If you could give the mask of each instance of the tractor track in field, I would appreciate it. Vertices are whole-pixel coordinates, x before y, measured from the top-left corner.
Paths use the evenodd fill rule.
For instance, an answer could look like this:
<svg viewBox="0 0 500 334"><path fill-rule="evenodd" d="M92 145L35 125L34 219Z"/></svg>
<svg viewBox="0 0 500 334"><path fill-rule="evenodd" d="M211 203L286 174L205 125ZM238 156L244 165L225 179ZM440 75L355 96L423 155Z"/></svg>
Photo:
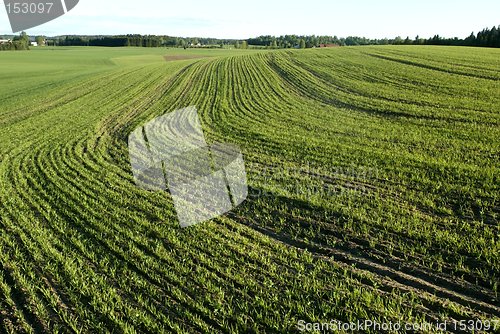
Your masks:
<svg viewBox="0 0 500 334"><path fill-rule="evenodd" d="M433 65L421 63L409 60L401 59L390 56L382 55L380 54L366 53L366 55L380 59L388 61L400 63L406 65L413 66L435 71L464 76L495 81L499 81L500 79L496 77L485 75L480 75L456 70L448 69L444 69Z"/></svg>
<svg viewBox="0 0 500 334"><path fill-rule="evenodd" d="M497 300L491 300L492 295L485 290L472 286L469 282L450 276L431 273L428 269L410 264L403 260L393 256L386 256L377 259L361 245L351 241L345 242L339 241L338 245L334 247L327 246L311 241L304 241L293 238L285 234L276 232L269 228L263 227L258 224L245 221L244 217L230 215L231 218L243 223L267 236L293 247L310 252L316 256L334 262L340 262L364 271L376 274L383 285L417 293L424 293L428 296L438 296L442 301L449 300L468 308L472 315L479 317L489 316L500 317L500 307Z"/></svg>
<svg viewBox="0 0 500 334"><path fill-rule="evenodd" d="M306 176L316 180L320 180L329 187L324 189L349 189L371 198L380 198L387 202L395 203L399 207L422 216L422 219L431 219L439 230L445 231L453 228L454 224L442 222L439 215L406 200L399 194L379 180L373 179L357 180L341 175L329 175L328 170L324 173L307 169L297 169L298 176ZM463 253L459 254L462 262L469 270L459 269L448 264L448 261L453 262L457 261L457 255L451 251L440 248L436 245L427 246L429 252L442 255L444 259L441 270L446 277L462 277L463 281L471 286L477 285L489 293L482 297L489 299L496 299L492 290L492 283L477 276L471 270L485 270L483 262L477 260L477 255ZM404 251L388 243L381 242L374 245L355 237L351 237L351 240L356 242L364 248L369 249L378 257L383 258L384 254L390 253L400 258L420 265L421 260L418 255L405 254ZM315 228L321 228L323 236L330 236L338 240L343 240L342 231L337 228L330 227L328 221L322 222L308 220L303 216L301 221L284 213L279 214L296 221L296 224L306 229ZM398 240L406 245L417 246L424 241L413 238L402 232L390 232L368 222L362 222L371 226L371 233L378 233L393 241ZM281 167L276 164L267 164L266 168L279 171ZM488 271L489 277L495 277L496 271ZM485 226L497 227L491 223L484 222Z"/></svg>
<svg viewBox="0 0 500 334"><path fill-rule="evenodd" d="M477 310L479 315L500 316L500 305L494 292L485 286L481 286L471 282L472 277L468 280L461 279L456 276L456 272L451 271L447 274L444 269L440 274L434 270L417 264L418 258L412 256L402 259L406 255L395 250L386 249L382 246L374 248L367 241L316 223L306 221L311 219L296 217L289 217L285 212L275 212L273 217L282 217L305 230L321 228L315 233L322 238L302 240L300 236L292 237L286 232L276 232L273 227L266 227L266 223L236 215L228 215L233 219L287 245L308 251L318 256L350 265L354 265L359 269L377 274L380 280L389 287L404 287L408 291L421 292L438 297L443 301L450 300L467 308L473 313Z"/></svg>

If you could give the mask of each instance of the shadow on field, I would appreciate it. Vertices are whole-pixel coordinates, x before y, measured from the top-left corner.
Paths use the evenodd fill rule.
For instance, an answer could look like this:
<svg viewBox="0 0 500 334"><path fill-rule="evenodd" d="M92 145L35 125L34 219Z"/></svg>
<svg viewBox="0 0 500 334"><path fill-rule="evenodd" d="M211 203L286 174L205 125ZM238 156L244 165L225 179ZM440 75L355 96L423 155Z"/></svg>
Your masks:
<svg viewBox="0 0 500 334"><path fill-rule="evenodd" d="M489 314L500 316L500 309L495 293L491 290L490 283L475 276L462 273L457 278L457 273L444 267L438 272L420 264L418 257L412 257L394 248L389 249L379 241L384 240L397 240L401 243L414 246L416 241L410 239L403 233L383 231L380 227L365 221L357 221L334 212L304 201L285 197L270 193L263 194L259 189L249 188L249 197L242 206L225 216L262 234L288 246L307 251L317 257L349 265L355 268L368 271L379 276L384 283L379 288L389 291L394 288L398 288L419 293L425 292ZM364 237L351 228L347 222L356 225L363 225L369 228L369 234L373 236L374 243L370 243L369 237ZM437 312L441 311L441 306L434 305L432 309ZM446 251L436 249L444 257L448 256ZM472 262L467 264L472 267L480 265Z"/></svg>
<svg viewBox="0 0 500 334"><path fill-rule="evenodd" d="M343 219L341 215L326 211L319 206L315 206L308 202L281 196L269 192L265 192L255 188L249 187L249 195L247 199L241 206L224 215L241 224L251 228L265 235L291 246L309 250L313 252L319 251L316 248L299 240L305 237L315 238L319 232L315 223L329 221L340 221Z"/></svg>

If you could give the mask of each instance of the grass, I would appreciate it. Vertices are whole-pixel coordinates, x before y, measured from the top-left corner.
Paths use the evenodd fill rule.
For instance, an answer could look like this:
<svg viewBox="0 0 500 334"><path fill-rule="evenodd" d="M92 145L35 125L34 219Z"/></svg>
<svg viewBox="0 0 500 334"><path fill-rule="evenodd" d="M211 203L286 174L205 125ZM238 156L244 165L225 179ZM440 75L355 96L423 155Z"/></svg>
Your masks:
<svg viewBox="0 0 500 334"><path fill-rule="evenodd" d="M234 333L295 331L298 321L321 322L371 319L380 321L429 322L456 319L499 319L498 283L500 275L499 180L500 133L499 50L450 47L408 47L401 46L278 51L70 48L39 48L26 52L0 52L0 308L1 332L212 332ZM208 140L238 144L245 156L251 196L242 206L218 219L187 229L179 229L170 194L145 192L135 187L128 159L127 135L138 126L159 115L190 105L197 106Z"/></svg>

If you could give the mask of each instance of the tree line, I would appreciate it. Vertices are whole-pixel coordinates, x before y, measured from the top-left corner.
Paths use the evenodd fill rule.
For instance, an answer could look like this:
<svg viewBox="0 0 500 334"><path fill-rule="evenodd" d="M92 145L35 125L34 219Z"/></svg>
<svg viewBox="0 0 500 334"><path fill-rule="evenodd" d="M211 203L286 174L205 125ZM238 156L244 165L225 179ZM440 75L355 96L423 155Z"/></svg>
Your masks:
<svg viewBox="0 0 500 334"><path fill-rule="evenodd" d="M490 29L486 28L476 34L475 35L473 31L470 36L462 40L455 38L451 39L441 38L438 34L429 40L427 40L427 44L438 45L451 45L466 46L487 47L491 47L500 48L500 24L498 27L494 27Z"/></svg>
<svg viewBox="0 0 500 334"><path fill-rule="evenodd" d="M335 36L314 36L286 35L277 37L268 35L244 40L239 40L204 38L188 38L150 35L98 36L64 36L54 39L54 45L69 46L105 46L116 47L123 46L146 47L182 47L186 48L195 47L228 47L241 48L256 47L276 49L291 48L310 48L328 45L348 46L365 45L445 45L491 47L500 47L500 26L491 28L487 28L464 39L454 38L444 38L437 35L427 39L417 36L413 39L397 37L392 39L371 39L363 37L353 36L342 38Z"/></svg>
<svg viewBox="0 0 500 334"><path fill-rule="evenodd" d="M188 48L197 47L230 48L245 49L251 47L275 49L294 48L309 48L334 45L343 46L370 45L443 45L489 47L500 47L500 26L484 29L476 34L472 33L466 39L452 38L444 38L437 35L427 39L417 36L413 39L397 37L392 39L371 39L363 37L351 36L344 38L339 38L335 36L314 36L286 35L277 37L268 35L244 40L240 40L205 38L188 38L167 36L147 35L96 36L63 36L47 39L47 46L91 46L114 47L177 47ZM24 50L29 49L30 41L29 37L23 32L19 36L15 36L11 42L0 44L0 50Z"/></svg>
<svg viewBox="0 0 500 334"><path fill-rule="evenodd" d="M454 38L444 38L437 35L427 39L421 38L417 35L414 39L397 37L393 39L371 39L363 37L351 36L344 38L339 38L336 36L309 36L287 35L278 37L270 36L262 36L247 40L248 44L271 48L306 48L319 47L323 45L353 46L360 45L443 45L466 46L489 47L500 47L500 26L489 29L487 28L475 34L473 33L468 37L464 39Z"/></svg>

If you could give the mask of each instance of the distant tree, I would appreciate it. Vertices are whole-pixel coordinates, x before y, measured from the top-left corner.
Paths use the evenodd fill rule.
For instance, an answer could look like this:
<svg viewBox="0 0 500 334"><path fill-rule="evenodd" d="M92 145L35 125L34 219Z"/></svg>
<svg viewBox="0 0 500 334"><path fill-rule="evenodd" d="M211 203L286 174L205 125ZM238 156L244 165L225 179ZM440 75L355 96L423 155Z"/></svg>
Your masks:
<svg viewBox="0 0 500 334"><path fill-rule="evenodd" d="M424 43L424 39L420 38L420 37L418 34L415 38L414 42L413 43L413 44L420 45Z"/></svg>
<svg viewBox="0 0 500 334"><path fill-rule="evenodd" d="M426 44L435 45L440 45L444 44L441 37L438 35L436 35L431 38L432 39L427 40Z"/></svg>
<svg viewBox="0 0 500 334"><path fill-rule="evenodd" d="M207 38L184 38L168 36L147 35L97 36L60 36L51 40L51 45L66 46L97 46L120 47L126 46L147 47L186 47L191 43L196 46L199 42L203 47L212 47L217 48L233 44L235 48L246 48L251 45L272 48L290 48L294 47L307 48L316 47L322 44L335 44L340 46L349 45L381 45L392 44L397 45L401 44L456 45L492 47L500 47L500 26L484 29L476 34L473 33L465 39L453 38L443 38L438 35L428 39L423 39L418 36L412 41L408 36L405 40L398 36L394 39L371 39L355 36L340 38L336 36L324 36L286 35L277 37L269 35L256 37L243 41ZM27 49L29 45L29 37L23 32L10 43L2 43L1 50L22 49Z"/></svg>
<svg viewBox="0 0 500 334"><path fill-rule="evenodd" d="M380 46L381 45L387 45L389 44L389 40L386 38L385 38L379 41Z"/></svg>
<svg viewBox="0 0 500 334"><path fill-rule="evenodd" d="M23 31L20 35L20 40L25 42L28 43L29 43L29 37L26 32Z"/></svg>
<svg viewBox="0 0 500 334"><path fill-rule="evenodd" d="M497 46L497 42L499 38L500 31L494 26L489 32L487 40L488 41L487 44L490 48L491 47Z"/></svg>
<svg viewBox="0 0 500 334"><path fill-rule="evenodd" d="M396 45L404 44L403 43L403 39L399 36L397 36L394 40L394 42L392 42Z"/></svg>
<svg viewBox="0 0 500 334"><path fill-rule="evenodd" d="M359 45L358 39L355 37L350 36L346 38L344 42L346 44L344 45L350 46Z"/></svg>
<svg viewBox="0 0 500 334"><path fill-rule="evenodd" d="M22 43L29 44L29 36L24 32L25 31L21 32L19 36L15 36L13 39L14 41L18 41Z"/></svg>
<svg viewBox="0 0 500 334"><path fill-rule="evenodd" d="M45 44L45 39L41 36L37 36L36 39L37 45L40 46L44 46Z"/></svg>

